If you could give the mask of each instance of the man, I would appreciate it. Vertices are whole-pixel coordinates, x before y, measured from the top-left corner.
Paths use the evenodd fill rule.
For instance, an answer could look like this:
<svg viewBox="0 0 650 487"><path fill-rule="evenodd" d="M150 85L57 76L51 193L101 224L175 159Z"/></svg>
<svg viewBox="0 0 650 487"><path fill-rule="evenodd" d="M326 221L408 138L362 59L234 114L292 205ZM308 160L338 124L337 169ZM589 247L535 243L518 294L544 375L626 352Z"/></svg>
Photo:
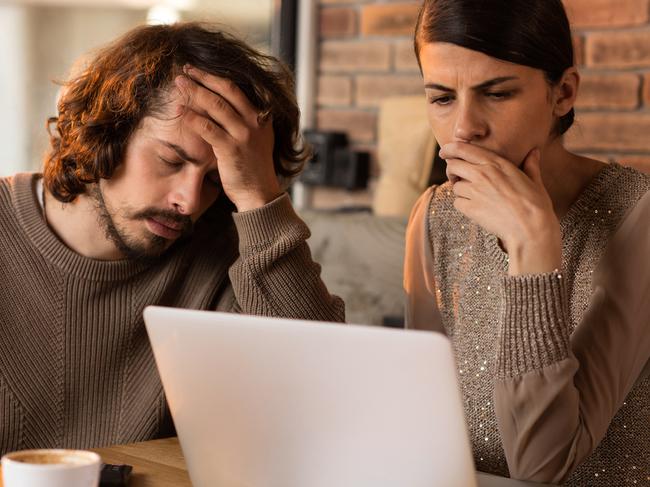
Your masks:
<svg viewBox="0 0 650 487"><path fill-rule="evenodd" d="M306 154L296 147L299 114L286 71L272 58L261 55L235 39L195 24L137 28L103 50L65 87L51 134L52 148L45 161L44 174L20 174L0 181L0 276L0 452L31 447L64 447L85 448L150 439L165 433L170 423L165 401L142 320L142 310L149 304L334 321L344 321L344 303L327 292L305 241L310 232L295 214L279 180L297 174Z"/></svg>

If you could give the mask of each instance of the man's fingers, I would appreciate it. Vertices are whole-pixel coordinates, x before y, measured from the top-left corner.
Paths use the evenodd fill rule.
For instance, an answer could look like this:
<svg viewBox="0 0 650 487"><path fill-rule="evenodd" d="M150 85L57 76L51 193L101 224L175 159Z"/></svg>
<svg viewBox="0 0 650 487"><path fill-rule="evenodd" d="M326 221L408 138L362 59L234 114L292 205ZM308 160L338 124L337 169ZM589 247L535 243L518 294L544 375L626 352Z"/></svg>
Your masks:
<svg viewBox="0 0 650 487"><path fill-rule="evenodd" d="M211 91L223 97L233 108L238 113L249 123L257 122L258 110L252 105L250 101L233 80L213 75L189 65L184 67L184 71L187 76L196 81Z"/></svg>
<svg viewBox="0 0 650 487"><path fill-rule="evenodd" d="M246 125L239 114L225 98L218 94L211 91L188 77L181 75L175 79L176 84L184 95L188 95L184 101L185 105L197 113L210 118L222 127L227 132L235 138L239 138L246 130Z"/></svg>
<svg viewBox="0 0 650 487"><path fill-rule="evenodd" d="M194 111L191 107L185 107L183 118L184 123L195 133L213 147L213 149L221 148L228 144L232 143L232 138L224 129L212 119Z"/></svg>

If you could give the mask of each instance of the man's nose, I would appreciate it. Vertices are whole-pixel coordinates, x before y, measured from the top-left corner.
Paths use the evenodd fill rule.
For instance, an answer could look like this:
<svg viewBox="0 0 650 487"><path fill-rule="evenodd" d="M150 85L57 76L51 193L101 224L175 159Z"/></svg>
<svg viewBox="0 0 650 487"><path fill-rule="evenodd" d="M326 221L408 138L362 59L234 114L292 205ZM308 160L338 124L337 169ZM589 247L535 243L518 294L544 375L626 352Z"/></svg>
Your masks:
<svg viewBox="0 0 650 487"><path fill-rule="evenodd" d="M174 187L170 194L170 201L175 211L183 215L190 216L197 212L200 208L203 179L200 175L189 173L180 176L175 182Z"/></svg>
<svg viewBox="0 0 650 487"><path fill-rule="evenodd" d="M483 116L481 115L479 107L477 107L472 103L468 101L459 104L454 129L454 138L459 141L470 142L483 139L488 135L488 126Z"/></svg>

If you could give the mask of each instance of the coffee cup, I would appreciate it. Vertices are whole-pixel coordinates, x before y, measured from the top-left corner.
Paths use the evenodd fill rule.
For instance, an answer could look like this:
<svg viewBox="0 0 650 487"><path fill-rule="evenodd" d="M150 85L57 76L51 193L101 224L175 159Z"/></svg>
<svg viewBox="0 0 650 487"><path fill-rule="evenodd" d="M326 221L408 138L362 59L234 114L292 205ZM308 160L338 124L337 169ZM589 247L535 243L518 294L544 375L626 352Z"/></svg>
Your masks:
<svg viewBox="0 0 650 487"><path fill-rule="evenodd" d="M38 449L11 452L1 458L3 483L4 487L98 487L99 479L101 460L98 454L89 451L62 449Z"/></svg>

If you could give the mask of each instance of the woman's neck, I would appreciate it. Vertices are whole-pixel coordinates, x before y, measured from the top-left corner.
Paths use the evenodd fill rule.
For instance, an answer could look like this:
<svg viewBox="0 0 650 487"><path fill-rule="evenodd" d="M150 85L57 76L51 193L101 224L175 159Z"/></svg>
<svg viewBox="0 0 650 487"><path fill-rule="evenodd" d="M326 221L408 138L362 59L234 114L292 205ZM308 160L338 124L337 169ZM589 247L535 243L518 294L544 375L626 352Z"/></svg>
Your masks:
<svg viewBox="0 0 650 487"><path fill-rule="evenodd" d="M541 162L542 178L553 203L554 209L558 219L562 219L582 192L600 170L604 167L605 163L569 152L563 147L561 139L559 138L552 142L544 149Z"/></svg>

